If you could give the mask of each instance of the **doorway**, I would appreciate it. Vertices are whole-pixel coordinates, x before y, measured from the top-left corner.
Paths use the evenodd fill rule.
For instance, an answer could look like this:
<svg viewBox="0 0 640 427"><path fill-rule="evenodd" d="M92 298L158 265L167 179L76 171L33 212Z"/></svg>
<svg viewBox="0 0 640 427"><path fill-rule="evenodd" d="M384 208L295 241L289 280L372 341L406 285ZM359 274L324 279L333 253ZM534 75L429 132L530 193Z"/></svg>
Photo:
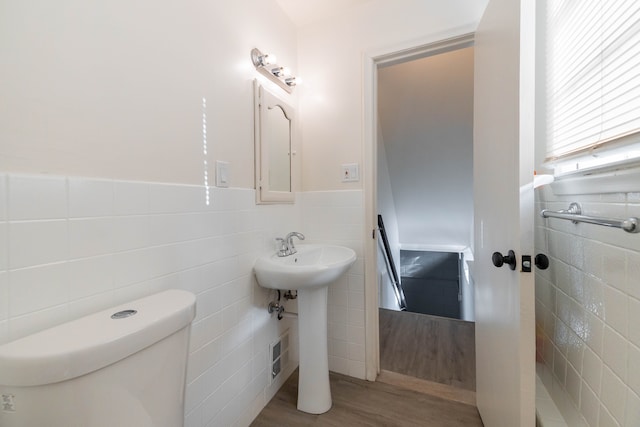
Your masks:
<svg viewBox="0 0 640 427"><path fill-rule="evenodd" d="M388 282L395 277L387 272L392 264L396 266L404 293L407 311L468 320L473 320L473 296L465 272L470 252L473 228L473 46L465 45L427 53L423 56L398 63L378 65L377 74L377 210L382 217L391 253L379 267L380 304L382 308L401 309L386 297Z"/></svg>
<svg viewBox="0 0 640 427"><path fill-rule="evenodd" d="M449 312L452 317L462 318L462 312L472 319L473 295L463 255L471 253L473 230L473 143L473 34L467 34L454 38L372 58L372 128L375 186L369 200L375 200L375 211L383 216L392 254L386 258L394 263L405 284L408 308L422 305L420 299L428 305L438 298L441 302L435 306L449 308L432 313L439 317ZM376 250L378 293L374 306L399 310L400 306L387 308L389 281L394 281L384 257ZM371 337L389 326L389 312L376 313L375 322L367 321L367 336ZM419 260L427 260L427 264L444 264L435 269L422 268ZM376 369L380 368L381 348L377 340ZM445 264L453 267L453 277L446 277L443 269ZM474 340L464 338L470 345L463 353L474 353ZM467 358L463 368L468 372L474 361ZM410 315L400 321L406 329L406 321L417 316ZM457 342L440 348L460 348ZM412 310L420 313L429 312L428 308ZM456 327L445 327L447 331L461 330ZM464 335L473 337L473 328ZM367 362L367 377L372 373ZM436 325L432 319L428 319L429 325ZM445 356L449 361L455 356Z"/></svg>

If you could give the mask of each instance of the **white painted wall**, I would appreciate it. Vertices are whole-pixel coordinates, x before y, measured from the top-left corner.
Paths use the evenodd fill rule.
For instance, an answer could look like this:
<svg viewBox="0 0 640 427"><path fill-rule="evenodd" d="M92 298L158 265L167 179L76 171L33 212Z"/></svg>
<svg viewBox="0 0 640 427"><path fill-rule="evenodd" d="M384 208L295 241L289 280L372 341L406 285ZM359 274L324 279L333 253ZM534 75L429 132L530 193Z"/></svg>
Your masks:
<svg viewBox="0 0 640 427"><path fill-rule="evenodd" d="M259 76L249 59L252 47L276 54L280 62L297 72L296 29L274 0L250 0L177 3L146 0L95 2L89 3L77 0L23 2L11 0L0 3L0 171L38 173L196 184L204 181L204 160L208 162L209 174L213 176L215 159L230 162L232 187L253 188L253 127L252 80ZM208 152L203 155L202 113L206 113ZM295 106L298 99L277 88ZM207 105L203 112L203 97Z"/></svg>
<svg viewBox="0 0 640 427"><path fill-rule="evenodd" d="M252 47L277 54L280 61L297 71L296 29L273 0L252 0L176 3L140 0L99 3L72 0L23 2L13 0L0 2L0 344L112 305L169 288L188 289L197 295L197 314L191 335L185 417L187 427L248 426L281 384L268 385L267 345L289 326L293 332L291 348L298 346L294 322L288 319L279 322L264 308L273 295L258 286L251 271L256 255L273 250L272 239L294 229L301 230L301 204L282 206L256 206L254 189L253 118L253 78L261 78L249 60ZM216 159L229 161L231 170L231 189L209 188L209 204L204 186L205 161L212 186ZM203 119L206 114L207 154L203 149ZM294 184L299 187L299 162L295 163ZM337 324L347 330L347 312ZM280 94L295 106L298 97ZM297 366L295 353L288 371Z"/></svg>
<svg viewBox="0 0 640 427"><path fill-rule="evenodd" d="M378 273L374 269L376 249L366 234L375 227L373 220L376 208L371 187L375 185L374 176L369 168L375 158L370 141L365 141L365 134L372 131L373 104L371 88L364 84L372 78L371 58L384 53L388 54L412 47L427 44L473 31L486 5L487 1L459 0L441 2L434 0L375 0L344 10L338 15L298 29L300 76L305 80L300 89L300 114L302 129L303 170L302 175L303 191L363 188L365 195L365 223L364 248L367 292L362 295L362 300L354 302L365 309L368 320L365 335L353 337L366 347L367 364L366 377L373 380L376 374L377 330L375 322L378 305L375 289ZM353 162L361 164L361 177L366 177L368 182L342 183L340 165Z"/></svg>
<svg viewBox="0 0 640 427"><path fill-rule="evenodd" d="M404 0L394 1L376 0L344 11L341 15L300 28L299 33L299 52L300 74L305 80L300 92L300 115L302 124L304 167L302 174L303 188L307 190L357 188L362 188L362 181L354 183L341 183L340 168L341 163L363 163L363 65L362 61L364 53L393 48L406 48L410 42L425 44L451 35L454 30L473 31L486 5L486 1L458 0L444 2L435 0Z"/></svg>
<svg viewBox="0 0 640 427"><path fill-rule="evenodd" d="M377 142L384 144L398 220L399 238L402 245L424 245L446 249L450 247L469 247L471 243L473 208L473 47L469 47L378 69L378 108L383 138Z"/></svg>

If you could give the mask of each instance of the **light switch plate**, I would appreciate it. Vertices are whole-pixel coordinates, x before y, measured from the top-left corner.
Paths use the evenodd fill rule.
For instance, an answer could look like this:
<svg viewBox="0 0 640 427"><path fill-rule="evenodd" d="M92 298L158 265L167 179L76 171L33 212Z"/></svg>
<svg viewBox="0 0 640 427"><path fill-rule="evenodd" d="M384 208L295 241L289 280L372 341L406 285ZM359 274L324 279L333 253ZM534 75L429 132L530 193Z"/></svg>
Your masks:
<svg viewBox="0 0 640 427"><path fill-rule="evenodd" d="M359 181L359 166L356 162L351 164L342 164L342 182L354 182Z"/></svg>
<svg viewBox="0 0 640 427"><path fill-rule="evenodd" d="M229 187L230 176L229 163L224 161L216 161L216 187Z"/></svg>

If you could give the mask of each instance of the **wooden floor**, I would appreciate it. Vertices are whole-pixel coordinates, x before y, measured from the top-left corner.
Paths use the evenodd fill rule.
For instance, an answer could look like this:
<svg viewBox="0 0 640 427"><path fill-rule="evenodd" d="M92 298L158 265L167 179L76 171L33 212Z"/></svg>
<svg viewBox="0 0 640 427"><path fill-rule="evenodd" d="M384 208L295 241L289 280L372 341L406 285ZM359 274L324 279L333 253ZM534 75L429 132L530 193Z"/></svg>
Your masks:
<svg viewBox="0 0 640 427"><path fill-rule="evenodd" d="M380 365L381 369L395 372L431 381L475 391L475 323L421 314L379 309L380 353Z"/></svg>
<svg viewBox="0 0 640 427"><path fill-rule="evenodd" d="M439 397L380 381L372 382L360 380L335 373L330 374L333 405L329 412L319 415L311 415L296 410L298 375L296 370L250 426L257 427L266 427L287 426L291 427L318 426L361 427L359 426L382 427L483 427L482 423L475 406Z"/></svg>

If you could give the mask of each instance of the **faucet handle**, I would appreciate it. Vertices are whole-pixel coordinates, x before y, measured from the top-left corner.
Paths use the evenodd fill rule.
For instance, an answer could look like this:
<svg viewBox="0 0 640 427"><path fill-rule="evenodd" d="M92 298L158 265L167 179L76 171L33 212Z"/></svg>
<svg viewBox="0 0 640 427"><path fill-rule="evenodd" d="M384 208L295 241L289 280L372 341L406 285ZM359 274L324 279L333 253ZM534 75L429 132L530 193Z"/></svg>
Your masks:
<svg viewBox="0 0 640 427"><path fill-rule="evenodd" d="M279 257L287 256L289 253L289 249L286 241L282 238L276 238L275 240L277 244L277 253Z"/></svg>

